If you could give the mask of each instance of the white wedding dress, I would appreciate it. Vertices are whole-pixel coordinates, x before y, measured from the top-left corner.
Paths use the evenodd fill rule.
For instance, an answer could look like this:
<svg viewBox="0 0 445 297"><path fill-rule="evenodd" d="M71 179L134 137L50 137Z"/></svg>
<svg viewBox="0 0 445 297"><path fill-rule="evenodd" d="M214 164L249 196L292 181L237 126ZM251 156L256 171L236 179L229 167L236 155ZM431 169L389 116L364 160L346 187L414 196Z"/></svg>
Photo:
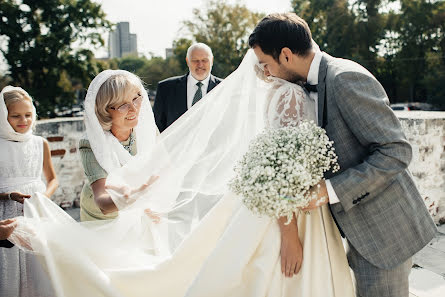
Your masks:
<svg viewBox="0 0 445 297"><path fill-rule="evenodd" d="M299 86L278 80L268 84L258 78L254 70L257 60L253 52L249 51L239 68L163 133L150 153L141 154L108 176L107 183L120 184L137 187L151 175L159 175L159 180L130 204L113 192L113 198L120 209L118 217L112 221L76 223L58 207L39 194L34 195L25 205L28 215L20 222L12 237L24 247L31 246L34 251L44 255L47 268L58 296L109 296L124 297L154 296L173 297L224 296L255 297L262 296L279 297L354 297L350 272L339 233L327 205L306 215L298 214L299 235L303 246L303 263L298 275L287 279L281 272L280 249L280 232L277 220L254 215L242 204L242 200L228 190L227 183L233 176L233 166L247 150L249 142L266 126L277 127L303 119L315 119L314 104ZM161 223L155 224L144 212L146 208L161 213Z"/></svg>
<svg viewBox="0 0 445 297"><path fill-rule="evenodd" d="M43 162L43 140L41 137L32 135L27 141L16 142L6 140L0 137L0 192L5 193L16 191L26 194L32 194L36 192L44 193L46 189L45 185L42 181L41 177ZM51 284L36 256L13 247L9 249L0 248L0 296L6 296L40 297L55 296L52 291ZM23 215L23 205L15 201L7 200L0 200L0 219L6 219Z"/></svg>

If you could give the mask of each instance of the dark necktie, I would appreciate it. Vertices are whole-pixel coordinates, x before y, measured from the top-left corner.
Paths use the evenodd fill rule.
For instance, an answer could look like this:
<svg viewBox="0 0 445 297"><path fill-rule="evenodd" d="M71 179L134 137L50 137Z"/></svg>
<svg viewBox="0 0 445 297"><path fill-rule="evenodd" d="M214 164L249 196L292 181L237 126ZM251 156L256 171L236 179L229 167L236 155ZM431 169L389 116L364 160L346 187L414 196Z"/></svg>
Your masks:
<svg viewBox="0 0 445 297"><path fill-rule="evenodd" d="M304 88L309 92L317 92L317 85L311 85L307 83L304 83Z"/></svg>
<svg viewBox="0 0 445 297"><path fill-rule="evenodd" d="M199 87L198 88L193 98L192 105L192 106L202 98L202 90L201 88L203 84L201 81L199 81L195 84Z"/></svg>

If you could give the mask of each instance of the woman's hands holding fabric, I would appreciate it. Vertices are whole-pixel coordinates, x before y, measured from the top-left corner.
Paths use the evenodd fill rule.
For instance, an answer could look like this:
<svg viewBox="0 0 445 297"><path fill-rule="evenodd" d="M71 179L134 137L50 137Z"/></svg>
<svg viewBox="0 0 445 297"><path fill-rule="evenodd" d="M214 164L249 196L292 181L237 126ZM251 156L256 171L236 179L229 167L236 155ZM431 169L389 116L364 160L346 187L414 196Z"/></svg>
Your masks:
<svg viewBox="0 0 445 297"><path fill-rule="evenodd" d="M144 183L140 186L136 188L131 188L127 185L117 185L107 184L105 185L105 189L109 189L114 191L123 196L127 201L127 204L128 202L135 200L130 198L136 194L143 193L143 192L156 182L159 177L160 176L150 176L150 178Z"/></svg>
<svg viewBox="0 0 445 297"><path fill-rule="evenodd" d="M16 226L16 219L12 218L14 219L8 219L0 221L0 240L5 240L11 235L14 230Z"/></svg>
<svg viewBox="0 0 445 297"><path fill-rule="evenodd" d="M31 195L20 193L22 192L10 192L9 195L10 199L22 204L23 204L25 199L27 199L31 197Z"/></svg>

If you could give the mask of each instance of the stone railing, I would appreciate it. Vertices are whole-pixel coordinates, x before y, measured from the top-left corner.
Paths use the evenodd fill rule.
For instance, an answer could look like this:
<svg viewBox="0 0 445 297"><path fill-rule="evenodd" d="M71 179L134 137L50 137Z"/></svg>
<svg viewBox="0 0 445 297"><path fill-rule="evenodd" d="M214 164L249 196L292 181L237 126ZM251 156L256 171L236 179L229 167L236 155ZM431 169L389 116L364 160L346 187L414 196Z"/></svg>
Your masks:
<svg viewBox="0 0 445 297"><path fill-rule="evenodd" d="M407 112L397 112L408 139L413 147L413 160L410 166L411 171L428 208L436 223L445 223L445 112L430 112L411 111ZM78 201L85 178L79 157L77 153L77 145L79 138L84 134L83 118L62 118L58 119L37 121L36 134L46 137L50 142L52 156L60 186L52 198L57 204L67 207Z"/></svg>

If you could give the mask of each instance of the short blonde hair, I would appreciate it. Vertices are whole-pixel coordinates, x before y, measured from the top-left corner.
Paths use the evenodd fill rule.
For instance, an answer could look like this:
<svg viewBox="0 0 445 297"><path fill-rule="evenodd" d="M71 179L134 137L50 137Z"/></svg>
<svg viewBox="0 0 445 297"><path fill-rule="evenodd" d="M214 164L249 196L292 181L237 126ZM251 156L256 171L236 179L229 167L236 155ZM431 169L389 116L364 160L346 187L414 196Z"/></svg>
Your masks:
<svg viewBox="0 0 445 297"><path fill-rule="evenodd" d="M96 97L95 112L99 122L103 129L107 131L111 130L112 122L111 115L106 108L117 106L123 103L127 96L131 96L131 92L136 91L142 91L143 85L139 77L129 72L127 74L119 74L111 76L103 83L99 89Z"/></svg>
<svg viewBox="0 0 445 297"><path fill-rule="evenodd" d="M3 93L4 100L6 107L8 107L13 103L20 101L28 100L29 101L32 103L32 99L28 93L26 91L21 88L17 89L16 89L9 91Z"/></svg>

